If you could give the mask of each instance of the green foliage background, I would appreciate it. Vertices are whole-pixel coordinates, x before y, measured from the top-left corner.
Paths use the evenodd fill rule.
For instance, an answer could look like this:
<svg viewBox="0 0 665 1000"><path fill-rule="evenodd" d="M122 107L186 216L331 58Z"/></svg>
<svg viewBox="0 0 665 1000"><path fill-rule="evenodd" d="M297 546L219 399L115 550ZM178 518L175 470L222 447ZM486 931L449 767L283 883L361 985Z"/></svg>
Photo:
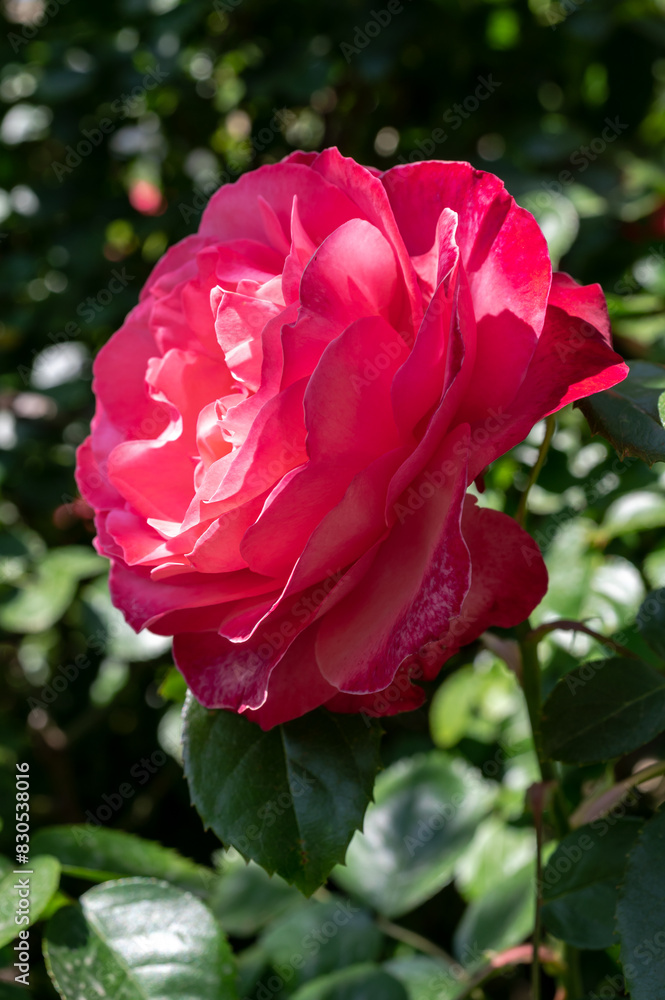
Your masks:
<svg viewBox="0 0 665 1000"><path fill-rule="evenodd" d="M599 281L607 294L618 348L629 358L665 362L665 6L661 0L577 0L514 2L407 0L375 37L365 28L386 6L342 0L270 2L266 0L125 0L103 4L50 0L37 26L42 0L3 0L0 96L0 283L2 292L0 406L0 781L0 851L11 854L14 763L30 761L34 827L90 820L125 786L131 789L107 824L161 842L206 865L218 844L191 808L177 749L179 705L184 694L163 643L132 634L107 603L104 562L92 556L90 524L74 501L74 455L93 413L89 362L132 307L149 270L167 246L195 230L206 197L220 179L281 158L292 149L338 145L343 153L377 167L428 157L465 160L501 175L511 192L537 215L563 268L583 282ZM588 617L606 635L629 629L624 641L649 658L632 623L647 590L665 585L663 465L619 460L607 443L591 437L578 411L562 415L548 463L531 498L529 527L547 554L553 581L549 596L536 616ZM524 789L535 774L519 693L497 660L472 649L455 664L463 669L435 695L431 723L425 710L386 723L384 765L437 746L479 769L509 747L492 779L501 782L491 835L517 848L528 824L522 814ZM459 923L467 903L493 883L482 851L432 898L417 894L402 923L452 951L454 930L473 941L483 934ZM483 501L514 513L543 428L492 468ZM579 638L575 660L563 644L548 640L546 688L598 647ZM162 193L157 215L138 212L128 197L139 181ZM388 935L368 946L368 957L408 961ZM586 971L590 983L615 970L613 955L600 952ZM573 794L604 771L595 764L567 775ZM519 975L491 986L491 996L518 997ZM276 891L258 897L268 916L286 905ZM35 962L34 995L55 995ZM235 911L226 929L246 942L241 918ZM270 940L254 960L257 968L280 948ZM657 788L635 807L638 814L664 797ZM73 153L88 133L99 140L84 156ZM638 758L662 756L662 736ZM615 777L628 775L639 755L624 759ZM87 885L69 875L64 885L74 895ZM0 967L11 964L10 948L0 951Z"/></svg>

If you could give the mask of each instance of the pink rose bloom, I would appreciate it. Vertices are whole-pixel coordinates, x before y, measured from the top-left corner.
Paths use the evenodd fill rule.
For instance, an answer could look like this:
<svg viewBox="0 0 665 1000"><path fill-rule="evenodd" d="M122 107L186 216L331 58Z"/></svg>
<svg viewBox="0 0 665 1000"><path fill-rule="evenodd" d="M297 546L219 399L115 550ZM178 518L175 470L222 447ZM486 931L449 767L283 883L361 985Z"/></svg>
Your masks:
<svg viewBox="0 0 665 1000"><path fill-rule="evenodd" d="M446 658L491 626L512 627L525 619L546 592L547 574L536 543L509 516L479 507L466 490L490 463L524 438L537 421L574 400L619 383L628 370L612 349L604 298L598 285L581 287L565 274L552 273L546 243L533 217L513 201L498 178L463 163L433 161L396 167L382 174L359 165L333 148L262 167L215 192L203 214L199 232L170 249L154 269L135 308L96 359L94 388L98 402L91 435L78 451L78 484L96 513L97 549L111 560L111 596L133 627L174 636L174 660L202 705L243 712L266 728L323 705L333 710L388 714L416 708L425 695L414 681L433 677Z"/></svg>

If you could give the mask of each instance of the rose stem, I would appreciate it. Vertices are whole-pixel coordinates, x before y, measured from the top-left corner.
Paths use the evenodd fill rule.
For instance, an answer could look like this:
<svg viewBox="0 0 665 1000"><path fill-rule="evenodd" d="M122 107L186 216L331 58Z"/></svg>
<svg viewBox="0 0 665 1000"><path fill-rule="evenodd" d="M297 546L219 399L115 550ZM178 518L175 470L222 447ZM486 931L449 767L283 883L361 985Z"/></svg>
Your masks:
<svg viewBox="0 0 665 1000"><path fill-rule="evenodd" d="M526 487L522 493L515 518L520 525L524 527L527 511L527 506L528 496L531 488L535 483L545 462L550 445L556 426L556 422L554 416L548 416L546 422L545 435L539 449L538 457L530 472Z"/></svg>

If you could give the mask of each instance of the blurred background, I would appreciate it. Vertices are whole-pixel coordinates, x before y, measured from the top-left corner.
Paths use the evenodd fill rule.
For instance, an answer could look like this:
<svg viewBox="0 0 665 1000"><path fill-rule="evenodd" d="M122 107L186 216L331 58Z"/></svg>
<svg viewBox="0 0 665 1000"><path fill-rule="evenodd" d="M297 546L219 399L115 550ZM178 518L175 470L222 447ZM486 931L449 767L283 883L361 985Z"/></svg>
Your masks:
<svg viewBox="0 0 665 1000"><path fill-rule="evenodd" d="M420 158L460 159L494 172L540 221L556 263L583 282L600 281L608 297L618 348L628 357L665 362L665 2L661 0L367 0L291 0L280 5L262 0L106 0L2 0L0 100L0 352L0 811L8 844L14 761L31 761L34 823L101 821L154 838L206 862L215 844L190 807L178 757L178 713L184 691L162 638L134 635L108 603L105 563L91 549L92 521L74 486L75 449L86 435L92 412L90 362L136 301L145 277L166 248L197 228L202 208L215 187L292 151L337 145L344 154L383 169ZM601 628L614 632L633 615L647 588L665 584L663 469L618 462L606 443L591 438L578 412L562 416L548 466L532 496L530 528L548 554L553 581L549 614L599 616ZM486 760L521 710L506 694L507 681L485 665L467 678L466 708L451 732L443 694L431 725L424 711L389 722L386 758L434 744L460 748L471 763ZM493 467L484 501L513 512L543 429L536 428L530 440ZM428 931L444 940L461 909L450 887L445 919ZM569 649L550 644L550 682L570 665ZM106 803L127 780L134 792L117 810ZM421 930L440 905L409 918ZM504 714L497 716L497 691L504 691ZM510 755L500 774L517 766Z"/></svg>

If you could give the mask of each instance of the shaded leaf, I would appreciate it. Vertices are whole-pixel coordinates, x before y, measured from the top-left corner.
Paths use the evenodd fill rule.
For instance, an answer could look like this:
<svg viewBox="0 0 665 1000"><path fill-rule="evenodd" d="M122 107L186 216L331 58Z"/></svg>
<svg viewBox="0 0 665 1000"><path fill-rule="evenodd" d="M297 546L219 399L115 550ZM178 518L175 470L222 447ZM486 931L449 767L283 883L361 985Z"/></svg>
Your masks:
<svg viewBox="0 0 665 1000"><path fill-rule="evenodd" d="M647 361L630 361L630 373L625 380L612 388L589 396L576 404L583 412L593 432L598 433L607 438L621 456L634 455L651 464L665 460L665 428L661 417L662 397L665 387L665 367Z"/></svg>
<svg viewBox="0 0 665 1000"><path fill-rule="evenodd" d="M665 950L663 946L663 929L665 925L665 867L662 860L665 855L665 809L661 811L644 825L637 841L630 852L619 896L617 919L624 973L633 1000L661 1000L665 978Z"/></svg>
<svg viewBox="0 0 665 1000"><path fill-rule="evenodd" d="M472 968L481 963L484 952L503 950L521 943L532 931L535 917L535 864L528 864L471 902L467 908L454 936L455 953L466 967Z"/></svg>
<svg viewBox="0 0 665 1000"><path fill-rule="evenodd" d="M37 831L31 840L32 854L50 854L57 857L66 872L96 881L104 881L125 876L142 876L159 878L199 894L206 890L215 876L213 871L182 856L172 849L123 831L109 829L91 824L51 826Z"/></svg>
<svg viewBox="0 0 665 1000"><path fill-rule="evenodd" d="M641 606L637 618L637 624L641 634L654 652L661 658L665 660L665 586L648 594Z"/></svg>
<svg viewBox="0 0 665 1000"><path fill-rule="evenodd" d="M379 1000L408 1000L408 996L402 984L388 973L379 967L367 964L353 967L320 977L306 984L294 994L292 1000Z"/></svg>
<svg viewBox="0 0 665 1000"><path fill-rule="evenodd" d="M402 983L407 992L409 1000L453 1000L464 989L464 980L460 979L459 967L447 965L444 961L421 955L393 958L382 964L383 968Z"/></svg>
<svg viewBox="0 0 665 1000"><path fill-rule="evenodd" d="M590 763L612 759L636 749L648 742L665 729L665 677L645 662L618 658L585 663L565 676L555 687L543 707L542 729L545 751L549 757L569 763Z"/></svg>
<svg viewBox="0 0 665 1000"><path fill-rule="evenodd" d="M213 884L208 902L211 909L226 932L237 937L251 936L295 903L302 902L301 894L277 875L270 876L255 862L246 862L237 852L233 851L223 860L223 871Z"/></svg>
<svg viewBox="0 0 665 1000"><path fill-rule="evenodd" d="M369 913L344 897L338 897L325 903L311 900L273 922L262 934L259 943L274 969L288 982L290 988L350 965L379 960L384 938Z"/></svg>
<svg viewBox="0 0 665 1000"><path fill-rule="evenodd" d="M578 948L587 949L604 949L615 943L615 917L618 895L618 888L629 853L639 834L642 824L642 820L628 817L619 820L613 819L581 827L567 835L559 845L543 870L543 896L542 919L548 930L557 937Z"/></svg>

